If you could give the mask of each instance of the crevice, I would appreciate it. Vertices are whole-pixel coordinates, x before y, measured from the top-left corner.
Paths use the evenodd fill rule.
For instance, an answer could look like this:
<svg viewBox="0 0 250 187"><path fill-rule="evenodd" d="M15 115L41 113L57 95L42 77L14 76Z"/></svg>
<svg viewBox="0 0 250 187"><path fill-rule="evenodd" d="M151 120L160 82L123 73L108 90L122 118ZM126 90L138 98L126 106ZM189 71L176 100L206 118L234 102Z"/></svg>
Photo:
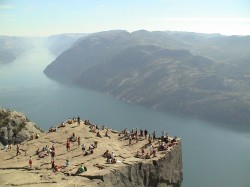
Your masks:
<svg viewBox="0 0 250 187"><path fill-rule="evenodd" d="M12 186L18 186L31 185L44 184L51 184L58 183L56 181L48 182L50 181L45 181L43 182L30 183L16 184L9 184Z"/></svg>
<svg viewBox="0 0 250 187"><path fill-rule="evenodd" d="M78 175L78 176L87 178L91 180L97 179L103 181L104 183L103 175L97 175L93 176L85 175Z"/></svg>

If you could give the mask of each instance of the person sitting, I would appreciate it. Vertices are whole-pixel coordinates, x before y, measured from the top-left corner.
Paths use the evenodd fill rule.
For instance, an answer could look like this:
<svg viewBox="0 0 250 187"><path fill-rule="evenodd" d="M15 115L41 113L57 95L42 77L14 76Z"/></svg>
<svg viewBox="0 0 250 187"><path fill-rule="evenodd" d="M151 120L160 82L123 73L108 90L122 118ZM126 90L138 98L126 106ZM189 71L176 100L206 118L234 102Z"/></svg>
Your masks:
<svg viewBox="0 0 250 187"><path fill-rule="evenodd" d="M39 138L39 134L36 133L35 139L38 139Z"/></svg>
<svg viewBox="0 0 250 187"><path fill-rule="evenodd" d="M96 125L91 125L90 128L90 132L94 132L95 134L96 130Z"/></svg>
<svg viewBox="0 0 250 187"><path fill-rule="evenodd" d="M85 144L82 144L82 148L83 154L84 155L86 151L86 147Z"/></svg>
<svg viewBox="0 0 250 187"><path fill-rule="evenodd" d="M109 157L107 160L107 163L112 164L112 163L116 163L117 160L114 158Z"/></svg>
<svg viewBox="0 0 250 187"><path fill-rule="evenodd" d="M74 133L72 133L72 135L69 139L71 140L69 141L75 142L77 138L76 137Z"/></svg>
<svg viewBox="0 0 250 187"><path fill-rule="evenodd" d="M107 129L105 133L105 137L108 137L110 139L111 138L108 133L109 130Z"/></svg>
<svg viewBox="0 0 250 187"><path fill-rule="evenodd" d="M109 154L109 151L107 149L102 156L105 158L107 158Z"/></svg>
<svg viewBox="0 0 250 187"><path fill-rule="evenodd" d="M60 171L62 168L62 166L54 165L54 172Z"/></svg>
<svg viewBox="0 0 250 187"><path fill-rule="evenodd" d="M56 132L57 130L58 129L51 126L51 129L50 127L49 132Z"/></svg>
<svg viewBox="0 0 250 187"><path fill-rule="evenodd" d="M45 158L43 157L48 156L48 153L47 152L43 152L43 151L39 153L38 157L41 158Z"/></svg>
<svg viewBox="0 0 250 187"><path fill-rule="evenodd" d="M65 163L64 167L69 167L70 165L70 163L68 159L66 159L66 163Z"/></svg>
<svg viewBox="0 0 250 187"><path fill-rule="evenodd" d="M87 171L85 166L84 168L83 165L81 165L76 172L75 175L80 175L78 174L85 172L83 171Z"/></svg>
<svg viewBox="0 0 250 187"><path fill-rule="evenodd" d="M141 151L137 151L136 155L135 156L136 158L140 158L142 156L140 152Z"/></svg>
<svg viewBox="0 0 250 187"><path fill-rule="evenodd" d="M157 153L155 149L153 151L153 157L157 157Z"/></svg>
<svg viewBox="0 0 250 187"><path fill-rule="evenodd" d="M100 131L98 131L96 135L98 137L102 138L101 133L100 135Z"/></svg>
<svg viewBox="0 0 250 187"><path fill-rule="evenodd" d="M150 159L150 156L148 152L145 156L145 159Z"/></svg>
<svg viewBox="0 0 250 187"><path fill-rule="evenodd" d="M73 124L73 121L70 117L67 122L69 123L67 124Z"/></svg>
<svg viewBox="0 0 250 187"><path fill-rule="evenodd" d="M42 151L39 150L39 147L36 151L36 155L40 155L38 154Z"/></svg>
<svg viewBox="0 0 250 187"><path fill-rule="evenodd" d="M58 127L59 128L66 127L66 125L63 121Z"/></svg>
<svg viewBox="0 0 250 187"><path fill-rule="evenodd" d="M171 143L177 143L177 136L175 136L171 141Z"/></svg>
<svg viewBox="0 0 250 187"><path fill-rule="evenodd" d="M150 134L149 133L148 140L149 144L153 143L152 142L152 138Z"/></svg>
<svg viewBox="0 0 250 187"><path fill-rule="evenodd" d="M95 147L92 143L89 147L89 151L90 150L92 149L92 151Z"/></svg>

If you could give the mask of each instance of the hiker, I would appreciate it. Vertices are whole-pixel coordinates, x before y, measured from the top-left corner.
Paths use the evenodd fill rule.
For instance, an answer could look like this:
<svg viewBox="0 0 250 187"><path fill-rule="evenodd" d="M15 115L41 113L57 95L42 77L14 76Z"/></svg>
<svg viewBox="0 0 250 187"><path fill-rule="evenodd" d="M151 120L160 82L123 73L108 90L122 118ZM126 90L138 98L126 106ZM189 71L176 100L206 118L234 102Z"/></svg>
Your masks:
<svg viewBox="0 0 250 187"><path fill-rule="evenodd" d="M150 145L152 142L152 138L150 134L149 133L148 141Z"/></svg>
<svg viewBox="0 0 250 187"><path fill-rule="evenodd" d="M145 139L147 139L148 130L147 132L146 128L144 131Z"/></svg>
<svg viewBox="0 0 250 187"><path fill-rule="evenodd" d="M70 143L69 139L67 139L66 146L67 151L70 151Z"/></svg>
<svg viewBox="0 0 250 187"><path fill-rule="evenodd" d="M66 125L63 121L60 125L60 126L57 127L59 128L66 127Z"/></svg>
<svg viewBox="0 0 250 187"><path fill-rule="evenodd" d="M177 136L175 136L171 141L171 143L176 143L177 141Z"/></svg>
<svg viewBox="0 0 250 187"><path fill-rule="evenodd" d="M51 163L54 162L55 152L53 149L50 154L51 154Z"/></svg>
<svg viewBox="0 0 250 187"><path fill-rule="evenodd" d="M74 133L72 133L72 136L70 136L69 140L73 142L77 141L76 140L76 137Z"/></svg>
<svg viewBox="0 0 250 187"><path fill-rule="evenodd" d="M150 156L148 152L145 156L145 159L150 159Z"/></svg>
<svg viewBox="0 0 250 187"><path fill-rule="evenodd" d="M136 158L140 158L141 156L141 154L139 150L138 150L135 156Z"/></svg>
<svg viewBox="0 0 250 187"><path fill-rule="evenodd" d="M76 172L75 175L79 175L81 173L88 170L86 169L88 168L84 167L82 166L84 165L81 165Z"/></svg>
<svg viewBox="0 0 250 187"><path fill-rule="evenodd" d="M145 152L144 147L141 147L141 158L144 158L144 154Z"/></svg>
<svg viewBox="0 0 250 187"><path fill-rule="evenodd" d="M107 158L108 154L109 156L109 151L107 149L102 156L105 158Z"/></svg>
<svg viewBox="0 0 250 187"><path fill-rule="evenodd" d="M143 137L143 131L144 130L140 129L140 135L138 136Z"/></svg>
<svg viewBox="0 0 250 187"><path fill-rule="evenodd" d="M109 137L109 139L112 138L108 135L108 131L110 130L106 129L105 136L105 137Z"/></svg>
<svg viewBox="0 0 250 187"><path fill-rule="evenodd" d="M54 165L54 172L60 171L62 167L63 166Z"/></svg>
<svg viewBox="0 0 250 187"><path fill-rule="evenodd" d="M35 139L38 139L39 138L39 134L37 133L36 132Z"/></svg>
<svg viewBox="0 0 250 187"><path fill-rule="evenodd" d="M129 135L129 145L131 145L132 137L133 136Z"/></svg>
<svg viewBox="0 0 250 187"><path fill-rule="evenodd" d="M41 152L39 148L36 150L36 155L39 155L40 151Z"/></svg>
<svg viewBox="0 0 250 187"><path fill-rule="evenodd" d="M80 117L79 116L77 117L78 127L80 124Z"/></svg>
<svg viewBox="0 0 250 187"><path fill-rule="evenodd" d="M73 121L70 117L67 122L69 123L67 124L73 124Z"/></svg>
<svg viewBox="0 0 250 187"><path fill-rule="evenodd" d="M65 163L64 167L69 167L70 165L70 163L68 159L66 159L66 163Z"/></svg>
<svg viewBox="0 0 250 187"><path fill-rule="evenodd" d="M77 138L78 144L78 149L81 143L80 136Z"/></svg>
<svg viewBox="0 0 250 187"><path fill-rule="evenodd" d="M153 153L154 147L153 148L152 144L150 144L150 155L154 154Z"/></svg>
<svg viewBox="0 0 250 187"><path fill-rule="evenodd" d="M85 144L82 144L82 146L83 156L86 152L86 148Z"/></svg>
<svg viewBox="0 0 250 187"><path fill-rule="evenodd" d="M153 157L157 157L157 152L154 148L153 151Z"/></svg>
<svg viewBox="0 0 250 187"><path fill-rule="evenodd" d="M48 153L47 152L43 152L41 151L38 156L40 158L45 158L43 157L48 156Z"/></svg>
<svg viewBox="0 0 250 187"><path fill-rule="evenodd" d="M98 131L96 135L98 137L102 138L101 133L100 135L100 131Z"/></svg>
<svg viewBox="0 0 250 187"><path fill-rule="evenodd" d="M18 143L16 148L17 152L16 155L17 157L20 153L21 154L19 145Z"/></svg>
<svg viewBox="0 0 250 187"><path fill-rule="evenodd" d="M29 164L30 168L32 168L32 157L30 155Z"/></svg>
<svg viewBox="0 0 250 187"><path fill-rule="evenodd" d="M51 164L51 168L54 169L55 165L54 160Z"/></svg>
<svg viewBox="0 0 250 187"><path fill-rule="evenodd" d="M51 151L55 151L55 148L54 143L50 149Z"/></svg>
<svg viewBox="0 0 250 187"><path fill-rule="evenodd" d="M51 126L49 130L49 132L56 132L56 128L55 128Z"/></svg>
<svg viewBox="0 0 250 187"><path fill-rule="evenodd" d="M153 138L153 142L156 138L156 134L155 130L152 134Z"/></svg>

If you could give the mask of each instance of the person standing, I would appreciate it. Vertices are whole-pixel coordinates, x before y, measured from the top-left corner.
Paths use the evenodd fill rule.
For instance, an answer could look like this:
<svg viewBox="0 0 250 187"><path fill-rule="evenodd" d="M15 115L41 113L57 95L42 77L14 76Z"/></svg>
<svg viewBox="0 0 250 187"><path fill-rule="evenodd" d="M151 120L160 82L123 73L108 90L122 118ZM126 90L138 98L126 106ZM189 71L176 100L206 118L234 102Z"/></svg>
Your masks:
<svg viewBox="0 0 250 187"><path fill-rule="evenodd" d="M17 149L16 147L17 151L16 155L17 157L20 153L21 155L19 144L17 144Z"/></svg>
<svg viewBox="0 0 250 187"><path fill-rule="evenodd" d="M55 152L53 149L50 154L51 154L51 163L54 162Z"/></svg>
<svg viewBox="0 0 250 187"><path fill-rule="evenodd" d="M70 151L70 141L71 140L67 139L66 146L67 151Z"/></svg>
<svg viewBox="0 0 250 187"><path fill-rule="evenodd" d="M77 139L78 143L78 149L80 147L81 143L80 135Z"/></svg>
<svg viewBox="0 0 250 187"><path fill-rule="evenodd" d="M30 155L29 164L30 168L32 168L32 157Z"/></svg>
<svg viewBox="0 0 250 187"><path fill-rule="evenodd" d="M80 124L80 117L79 116L77 117L78 127Z"/></svg>

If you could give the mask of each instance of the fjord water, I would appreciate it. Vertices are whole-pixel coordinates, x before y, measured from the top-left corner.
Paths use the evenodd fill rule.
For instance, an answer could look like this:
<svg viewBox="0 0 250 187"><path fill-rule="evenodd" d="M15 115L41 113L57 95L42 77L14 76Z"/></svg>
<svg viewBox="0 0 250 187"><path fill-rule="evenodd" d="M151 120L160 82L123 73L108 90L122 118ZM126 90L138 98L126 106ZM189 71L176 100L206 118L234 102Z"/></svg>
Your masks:
<svg viewBox="0 0 250 187"><path fill-rule="evenodd" d="M140 129L148 129L151 133L154 129L159 136L164 129L172 136L176 135L182 138L183 156L183 166L184 176L183 187L250 187L250 127L247 132L235 131L225 128L221 128L222 124L216 124L191 118L176 116L155 111L117 100L111 97L91 90L60 84L47 78L43 73L44 68L56 58L43 45L44 40L36 40L34 48L23 54L17 59L13 63L0 65L0 107L2 107L24 112L30 120L35 122L41 127L46 130L51 126L55 125L68 118L79 115L83 119L88 119L97 124L120 130L126 127L130 129L137 127Z"/></svg>

